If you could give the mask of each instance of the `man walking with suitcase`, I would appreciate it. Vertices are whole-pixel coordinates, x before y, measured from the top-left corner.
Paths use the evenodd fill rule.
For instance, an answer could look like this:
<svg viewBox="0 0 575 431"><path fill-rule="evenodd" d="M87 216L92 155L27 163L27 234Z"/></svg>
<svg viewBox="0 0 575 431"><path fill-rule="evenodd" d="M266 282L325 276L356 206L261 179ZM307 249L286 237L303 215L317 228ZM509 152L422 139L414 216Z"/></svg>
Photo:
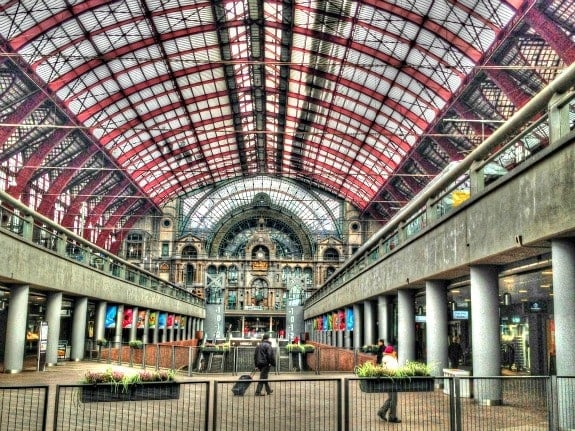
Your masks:
<svg viewBox="0 0 575 431"><path fill-rule="evenodd" d="M267 380L271 367L276 365L275 356L273 349L269 340L269 334L265 333L262 338L262 342L256 347L254 355L254 363L256 368L260 370L260 380L257 385L255 395L258 396L266 396L262 391L265 384L266 393L270 396L273 392Z"/></svg>

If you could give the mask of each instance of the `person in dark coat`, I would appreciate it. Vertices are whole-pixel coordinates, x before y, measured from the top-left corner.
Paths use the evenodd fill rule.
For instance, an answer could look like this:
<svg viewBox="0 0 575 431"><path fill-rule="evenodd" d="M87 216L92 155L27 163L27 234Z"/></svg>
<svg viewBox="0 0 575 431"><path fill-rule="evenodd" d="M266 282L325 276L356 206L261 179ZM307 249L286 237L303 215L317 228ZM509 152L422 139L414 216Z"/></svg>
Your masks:
<svg viewBox="0 0 575 431"><path fill-rule="evenodd" d="M273 391L267 381L271 367L276 365L274 350L269 340L269 334L265 333L262 338L262 342L256 347L254 355L254 362L255 366L260 372L259 381L256 388L255 396L262 396L266 395L261 391L265 385L267 395L271 395Z"/></svg>
<svg viewBox="0 0 575 431"><path fill-rule="evenodd" d="M448 354L449 364L450 368L458 368L461 359L463 355L463 351L461 346L457 337L453 337L452 341L448 347Z"/></svg>
<svg viewBox="0 0 575 431"><path fill-rule="evenodd" d="M384 352L386 347L383 339L379 339L377 344L378 346L376 359L376 363L379 365L381 365Z"/></svg>

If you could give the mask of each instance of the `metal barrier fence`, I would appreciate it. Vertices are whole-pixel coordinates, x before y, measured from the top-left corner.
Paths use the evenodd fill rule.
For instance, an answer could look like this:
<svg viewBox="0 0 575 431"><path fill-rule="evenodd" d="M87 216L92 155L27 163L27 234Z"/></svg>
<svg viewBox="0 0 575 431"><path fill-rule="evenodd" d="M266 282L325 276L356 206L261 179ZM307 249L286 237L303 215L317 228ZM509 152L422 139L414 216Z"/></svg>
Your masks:
<svg viewBox="0 0 575 431"><path fill-rule="evenodd" d="M209 381L180 382L175 399L164 391L158 395L155 390L142 385L144 389L143 393L138 395L125 392L123 387L112 388L105 387L103 392L95 394L91 391L97 386L91 385L61 385L57 387L54 423L53 431L85 430L102 431L124 431L193 430L204 431L208 430L210 391ZM107 395L110 399L106 400Z"/></svg>
<svg viewBox="0 0 575 431"><path fill-rule="evenodd" d="M439 431L517 430L544 431L570 430L575 428L575 377L446 377L399 379L392 380L397 388L369 386L369 380L352 377L309 378L305 373L268 380L273 390L273 395L256 396L257 374L243 397L234 395L232 389L237 379L179 382L176 399L144 393L131 393L127 399L104 400L104 394L86 396L87 389L94 389L95 385L57 385L52 421L48 421L47 386L0 388L0 431L49 430L103 430L206 430L331 431L370 431L387 424L377 414L390 392L397 390L397 416L402 422L388 425L396 430Z"/></svg>
<svg viewBox="0 0 575 431"><path fill-rule="evenodd" d="M37 386L17 387L4 387L0 388L0 430L21 431L37 431L45 430L48 410L48 400L49 388L46 384Z"/></svg>

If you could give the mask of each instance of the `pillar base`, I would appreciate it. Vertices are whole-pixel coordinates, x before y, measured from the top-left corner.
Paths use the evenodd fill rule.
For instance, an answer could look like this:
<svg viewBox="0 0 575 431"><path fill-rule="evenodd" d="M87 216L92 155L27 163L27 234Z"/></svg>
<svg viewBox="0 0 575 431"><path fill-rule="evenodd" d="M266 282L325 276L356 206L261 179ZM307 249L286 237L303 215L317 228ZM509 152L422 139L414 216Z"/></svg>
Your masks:
<svg viewBox="0 0 575 431"><path fill-rule="evenodd" d="M502 405L502 400L496 400L482 399L477 401L479 405L488 406L498 406Z"/></svg>
<svg viewBox="0 0 575 431"><path fill-rule="evenodd" d="M6 374L17 374L22 372L22 369L16 370L9 369L5 369L4 372Z"/></svg>

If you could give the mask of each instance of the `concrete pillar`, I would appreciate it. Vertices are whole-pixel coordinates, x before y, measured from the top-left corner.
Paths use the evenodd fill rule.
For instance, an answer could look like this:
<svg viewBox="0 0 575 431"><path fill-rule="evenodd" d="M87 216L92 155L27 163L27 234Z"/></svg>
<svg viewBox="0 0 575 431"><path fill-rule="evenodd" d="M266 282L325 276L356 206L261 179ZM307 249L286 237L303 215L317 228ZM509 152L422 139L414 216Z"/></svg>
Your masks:
<svg viewBox="0 0 575 431"><path fill-rule="evenodd" d="M105 338L105 325L107 305L107 301L101 301L97 303L95 321L95 328L94 335L96 340Z"/></svg>
<svg viewBox="0 0 575 431"><path fill-rule="evenodd" d="M390 342L389 335L389 304L388 297L384 295L379 295L377 304L378 340L383 339L386 344Z"/></svg>
<svg viewBox="0 0 575 431"><path fill-rule="evenodd" d="M498 268L490 265L479 265L470 267L471 324L472 341L473 375L477 377L490 376L500 376L501 369L499 303ZM480 405L501 405L502 393L501 380L482 380L474 380L474 397Z"/></svg>
<svg viewBox="0 0 575 431"><path fill-rule="evenodd" d="M84 359L85 353L85 345L86 327L88 308L88 297L80 297L75 300L73 315L71 349L70 359L73 361L80 361Z"/></svg>
<svg viewBox="0 0 575 431"><path fill-rule="evenodd" d="M58 344L60 335L61 317L62 304L63 294L60 292L54 292L47 295L46 308L46 320L48 324L48 332L46 352L46 366L52 366L57 365L58 355Z"/></svg>
<svg viewBox="0 0 575 431"><path fill-rule="evenodd" d="M408 361L414 361L416 356L415 353L415 321L414 298L414 291L410 289L400 289L398 292L398 344L397 348L398 352L398 359L401 366Z"/></svg>
<svg viewBox="0 0 575 431"><path fill-rule="evenodd" d="M376 344L376 339L374 333L374 322L376 321L374 313L374 304L368 300L364 302L364 316L363 323L364 332L363 345Z"/></svg>
<svg viewBox="0 0 575 431"><path fill-rule="evenodd" d="M336 340L336 346L339 348L343 348L344 344L344 330L339 330L337 331Z"/></svg>
<svg viewBox="0 0 575 431"><path fill-rule="evenodd" d="M23 368L26 337L29 291L29 285L22 285L20 286L13 286L10 291L10 300L8 306L8 311L6 333L6 345L10 347L5 349L4 364L4 373L17 373L21 372Z"/></svg>
<svg viewBox="0 0 575 431"><path fill-rule="evenodd" d="M132 322L131 326L130 331L129 341L138 339L137 338L137 326L138 322L139 308L137 307L133 307L132 312Z"/></svg>
<svg viewBox="0 0 575 431"><path fill-rule="evenodd" d="M153 320L152 330L152 343L157 344L159 341L159 331L158 327L159 311L151 311L151 316Z"/></svg>
<svg viewBox="0 0 575 431"><path fill-rule="evenodd" d="M123 329L122 326L124 311L124 305L120 303L117 307L116 321L115 326L115 330L113 340L113 347L120 347L122 342L122 333Z"/></svg>
<svg viewBox="0 0 575 431"><path fill-rule="evenodd" d="M150 311L151 310L147 309L145 314L144 323L144 327L143 331L142 340L143 344L148 344L149 342L149 332L150 330L149 325L149 321Z"/></svg>
<svg viewBox="0 0 575 431"><path fill-rule="evenodd" d="M363 318L360 305L354 303L353 308L354 321L353 338L353 349L357 349L361 347L363 342L363 335L362 331L363 323Z"/></svg>
<svg viewBox="0 0 575 431"><path fill-rule="evenodd" d="M557 376L575 376L575 330L575 284L575 241L568 239L556 239L551 242L553 273L553 294L555 329L556 361ZM575 412L572 407L574 386L573 381L557 378L558 405L560 406L558 413L559 430L575 430Z"/></svg>
<svg viewBox="0 0 575 431"><path fill-rule="evenodd" d="M443 376L443 368L448 368L448 357L447 353L448 349L447 288L447 283L442 280L430 280L426 282L426 333L427 355L427 363L434 366L432 373L433 376Z"/></svg>

